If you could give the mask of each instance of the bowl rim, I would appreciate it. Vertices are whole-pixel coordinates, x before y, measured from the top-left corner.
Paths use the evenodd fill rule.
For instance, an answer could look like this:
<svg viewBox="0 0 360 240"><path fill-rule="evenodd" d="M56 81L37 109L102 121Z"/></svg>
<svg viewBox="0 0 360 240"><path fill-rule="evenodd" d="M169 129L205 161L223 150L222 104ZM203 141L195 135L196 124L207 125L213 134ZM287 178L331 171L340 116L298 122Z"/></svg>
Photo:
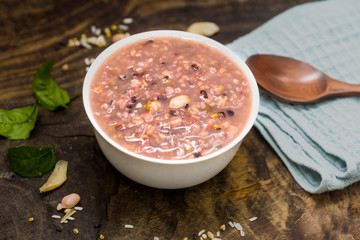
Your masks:
<svg viewBox="0 0 360 240"><path fill-rule="evenodd" d="M223 154L243 140L253 126L255 122L259 109L260 100L259 95L259 90L255 79L251 71L243 60L236 54L226 46L210 38L200 35L183 31L175 30L153 30L135 34L125 38L110 45L97 56L89 68L84 79L82 93L83 99L83 103L87 117L88 117L93 127L107 142L118 150L140 160L150 162L171 165L181 165L202 162L219 156ZM238 136L222 148L210 154L196 158L190 159L159 159L139 154L127 149L114 141L101 129L93 115L90 104L90 86L94 75L105 60L114 52L130 43L150 38L153 37L178 37L184 39L192 40L200 42L212 47L216 48L221 52L227 56L238 65L248 80L251 89L252 105L252 110L245 126Z"/></svg>

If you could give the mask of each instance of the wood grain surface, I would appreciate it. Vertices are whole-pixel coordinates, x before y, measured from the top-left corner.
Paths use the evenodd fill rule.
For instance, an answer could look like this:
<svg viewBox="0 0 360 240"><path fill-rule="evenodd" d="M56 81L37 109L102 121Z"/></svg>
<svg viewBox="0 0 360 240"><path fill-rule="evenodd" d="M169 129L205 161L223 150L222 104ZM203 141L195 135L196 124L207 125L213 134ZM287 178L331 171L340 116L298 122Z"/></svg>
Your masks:
<svg viewBox="0 0 360 240"><path fill-rule="evenodd" d="M101 233L108 239L153 239L156 235L160 240L190 238L203 229L216 233L222 224L226 224L226 230L221 232L221 239L347 239L360 239L360 184L356 183L346 189L318 195L311 195L302 190L292 178L285 166L255 128L247 136L237 154L229 165L214 178L198 186L179 190L163 190L146 187L129 180L114 169L102 154L82 105L82 86L86 66L83 59L95 57L104 49L96 47L89 49L66 46L68 39L79 36L83 33L90 35L90 28L92 24L102 29L113 24L121 24L125 17L132 17L135 21L129 25L131 34L153 29L169 29L184 30L192 23L198 21L212 21L220 25L220 31L211 38L226 44L258 27L271 18L289 8L312 0L176 0L121 0L117 1L103 0L25 0L19 1L1 0L0 8L0 108L7 109L29 105L34 102L31 87L32 80L37 68L46 61L53 58L57 59L52 74L57 83L69 92L71 99L69 107L51 113L40 106L37 123L28 140L9 140L0 136L0 239L98 239ZM53 146L57 159L69 160L68 181L58 189L40 195L38 189L48 178L49 174L36 178L24 178L14 173L8 161L8 148L22 145ZM81 195L80 205L85 209L74 214L75 220L62 225L51 215L58 214L56 206L63 196L75 191ZM228 221L240 222L244 229L245 237L241 237L239 231L229 226ZM69 64L69 70L65 72L60 70L63 64ZM134 229L125 229L124 224L132 224ZM80 231L76 236L72 231L75 227ZM255 216L257 220L250 223L249 218ZM57 231L56 226L61 227L61 232ZM33 216L33 223L27 220Z"/></svg>

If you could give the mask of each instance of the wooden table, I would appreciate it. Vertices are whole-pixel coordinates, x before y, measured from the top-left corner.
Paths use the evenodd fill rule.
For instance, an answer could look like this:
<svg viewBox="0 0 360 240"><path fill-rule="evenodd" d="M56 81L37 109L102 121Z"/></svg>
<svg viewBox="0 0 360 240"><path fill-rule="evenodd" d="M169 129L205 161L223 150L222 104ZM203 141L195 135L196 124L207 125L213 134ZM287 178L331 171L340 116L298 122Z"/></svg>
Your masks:
<svg viewBox="0 0 360 240"><path fill-rule="evenodd" d="M34 102L31 85L35 71L45 61L53 58L57 59L52 76L71 96L70 108L51 112L40 107L36 126L28 140L10 140L0 137L0 239L98 239L101 233L108 239L152 239L156 236L162 240L190 238L203 229L216 233L222 224L226 224L226 230L221 233L221 239L242 239L238 230L227 225L229 221L239 222L243 226L246 239L360 239L360 184L356 183L346 189L318 195L311 195L301 189L291 176L282 162L255 128L247 136L236 156L225 170L209 181L191 188L179 190L162 190L145 187L130 180L118 173L108 162L100 150L82 105L82 85L86 66L83 59L95 57L104 49L96 47L90 49L66 46L68 39L86 34L91 35L90 26L95 25L102 29L113 24L121 24L125 17L132 17L135 21L129 25L131 34L153 29L171 29L184 30L192 23L198 21L212 21L218 24L221 30L213 38L225 44L251 31L276 15L291 7L312 0L245 0L241 1L231 0L191 0L134 0L130 1L90 0L57 0L25 0L21 1L1 0L0 8L0 108L8 109L29 105ZM49 174L36 178L24 178L13 173L8 158L7 148L23 145L53 145L57 159L69 160L68 179L64 185L53 191L41 194L37 190L46 180ZM75 220L63 225L51 216L57 213L56 206L63 196L76 191L82 198L80 204L84 209L74 215ZM60 71L63 64L69 64L69 71ZM124 228L125 223L133 225L133 229ZM247 219L255 216L258 220L251 222ZM74 227L79 230L78 236L73 233ZM27 221L31 217L35 218L33 222ZM57 231L56 226L60 227L62 231Z"/></svg>

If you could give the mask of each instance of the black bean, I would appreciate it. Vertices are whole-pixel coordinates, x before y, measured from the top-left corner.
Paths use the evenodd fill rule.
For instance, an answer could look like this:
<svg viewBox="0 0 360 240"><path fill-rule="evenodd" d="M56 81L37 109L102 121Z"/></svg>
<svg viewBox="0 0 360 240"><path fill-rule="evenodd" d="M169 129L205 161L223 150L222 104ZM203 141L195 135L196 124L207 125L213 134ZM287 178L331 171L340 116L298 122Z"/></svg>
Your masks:
<svg viewBox="0 0 360 240"><path fill-rule="evenodd" d="M198 152L194 152L196 153L193 153L193 156L196 158L200 157L201 155L202 154Z"/></svg>
<svg viewBox="0 0 360 240"><path fill-rule="evenodd" d="M126 107L129 109L130 109L134 106L132 105L127 105Z"/></svg>
<svg viewBox="0 0 360 240"><path fill-rule="evenodd" d="M62 229L59 227L61 226L55 225L55 227L58 232L62 232Z"/></svg>
<svg viewBox="0 0 360 240"><path fill-rule="evenodd" d="M190 105L188 104L187 103L184 107L186 108L184 109L188 109Z"/></svg>
<svg viewBox="0 0 360 240"><path fill-rule="evenodd" d="M167 98L165 95L159 95L158 97L157 95L157 100L165 101Z"/></svg>
<svg viewBox="0 0 360 240"><path fill-rule="evenodd" d="M170 115L174 116L178 116L179 115L178 111L172 109L172 110L169 111Z"/></svg>
<svg viewBox="0 0 360 240"><path fill-rule="evenodd" d="M97 228L101 227L102 224L101 220L93 226L95 227L93 228Z"/></svg>
<svg viewBox="0 0 360 240"><path fill-rule="evenodd" d="M55 46L55 50L59 50L61 48L66 46L68 44L64 41L60 41L62 42L58 42Z"/></svg>
<svg viewBox="0 0 360 240"><path fill-rule="evenodd" d="M192 63L191 68L195 71L199 70L199 66L197 64L193 64Z"/></svg>
<svg viewBox="0 0 360 240"><path fill-rule="evenodd" d="M134 72L133 75L135 77L139 77L140 75L140 73L136 72Z"/></svg>
<svg viewBox="0 0 360 240"><path fill-rule="evenodd" d="M164 61L162 61L161 64L164 65L167 63Z"/></svg>
<svg viewBox="0 0 360 240"><path fill-rule="evenodd" d="M205 90L201 90L200 93L201 94L202 94L204 98L208 98L207 92Z"/></svg>
<svg viewBox="0 0 360 240"><path fill-rule="evenodd" d="M234 114L235 113L231 110L227 110L227 112L229 116L233 116Z"/></svg>
<svg viewBox="0 0 360 240"><path fill-rule="evenodd" d="M221 118L225 118L226 117L225 112L218 112L219 117Z"/></svg>
<svg viewBox="0 0 360 240"><path fill-rule="evenodd" d="M198 238L197 234L193 234L193 236L194 240L198 240Z"/></svg>
<svg viewBox="0 0 360 240"><path fill-rule="evenodd" d="M151 39L147 41L147 44L151 44L155 41Z"/></svg>
<svg viewBox="0 0 360 240"><path fill-rule="evenodd" d="M131 101L132 103L136 103L137 101L137 99L134 95L132 98L131 96Z"/></svg>

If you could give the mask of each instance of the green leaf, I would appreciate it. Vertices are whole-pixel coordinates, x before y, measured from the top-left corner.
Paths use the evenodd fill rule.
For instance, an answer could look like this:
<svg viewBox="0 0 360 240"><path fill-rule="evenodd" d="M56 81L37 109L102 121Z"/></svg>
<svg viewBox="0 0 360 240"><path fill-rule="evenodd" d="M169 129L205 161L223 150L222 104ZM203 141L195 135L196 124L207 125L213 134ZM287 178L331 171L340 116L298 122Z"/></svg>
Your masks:
<svg viewBox="0 0 360 240"><path fill-rule="evenodd" d="M35 101L34 105L8 110L0 109L0 135L10 139L25 139L29 138L31 132L35 126L36 121L38 113L38 105Z"/></svg>
<svg viewBox="0 0 360 240"><path fill-rule="evenodd" d="M49 60L42 65L37 71L34 77L32 85L33 92L36 98L42 106L48 110L53 111L60 107L69 108L66 104L70 102L70 98L66 90L60 88L56 82L51 78L51 73L53 66L55 60Z"/></svg>
<svg viewBox="0 0 360 240"><path fill-rule="evenodd" d="M8 153L10 162L15 172L20 175L24 177L38 177L50 171L53 167L55 165L56 159L52 146L44 146L43 148L39 148L35 146L22 146L15 148L9 148Z"/></svg>

